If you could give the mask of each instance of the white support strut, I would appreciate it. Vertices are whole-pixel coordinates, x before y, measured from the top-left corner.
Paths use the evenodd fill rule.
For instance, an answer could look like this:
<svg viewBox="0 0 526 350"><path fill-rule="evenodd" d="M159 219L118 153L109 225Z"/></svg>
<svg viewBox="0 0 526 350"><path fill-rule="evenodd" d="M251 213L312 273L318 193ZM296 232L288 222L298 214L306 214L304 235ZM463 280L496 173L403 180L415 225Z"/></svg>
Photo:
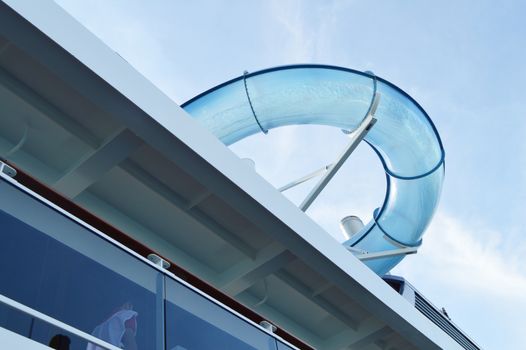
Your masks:
<svg viewBox="0 0 526 350"><path fill-rule="evenodd" d="M403 255L408 255L417 253L418 247L407 247L403 248L396 249L377 252L370 252L372 253L366 252L360 253L355 255L359 260L364 261L378 259L382 258L398 256Z"/></svg>
<svg viewBox="0 0 526 350"><path fill-rule="evenodd" d="M374 117L377 107L380 101L380 93L375 93L369 113L367 115L358 127L351 135L351 141L347 147L337 160L324 175L303 201L300 206L301 211L306 211L337 172L356 148L377 120Z"/></svg>
<svg viewBox="0 0 526 350"><path fill-rule="evenodd" d="M311 179L322 175L330 169L333 165L334 164L329 164L319 169L304 176L285 185L279 188L278 191L283 192L289 189L297 186Z"/></svg>

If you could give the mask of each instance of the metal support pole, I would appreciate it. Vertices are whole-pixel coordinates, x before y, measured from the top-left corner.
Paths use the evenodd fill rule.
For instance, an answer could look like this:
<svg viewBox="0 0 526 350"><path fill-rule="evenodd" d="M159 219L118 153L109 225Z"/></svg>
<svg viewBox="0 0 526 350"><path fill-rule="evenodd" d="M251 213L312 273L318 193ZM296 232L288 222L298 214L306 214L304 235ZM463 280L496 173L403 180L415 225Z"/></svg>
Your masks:
<svg viewBox="0 0 526 350"><path fill-rule="evenodd" d="M319 181L300 205L301 211L306 211L337 172L352 153L376 121L374 114L379 103L380 99L380 93L375 93L370 111L358 127L351 135L351 142L337 160L330 168L327 172Z"/></svg>
<svg viewBox="0 0 526 350"><path fill-rule="evenodd" d="M372 260L403 255L416 254L418 249L417 247L407 247L403 248L370 253L368 252L357 254L355 256L362 261Z"/></svg>
<svg viewBox="0 0 526 350"><path fill-rule="evenodd" d="M324 167L306 175L279 188L278 191L283 192L287 190L303 183L315 177L319 176L323 174L330 169L333 164L329 164Z"/></svg>

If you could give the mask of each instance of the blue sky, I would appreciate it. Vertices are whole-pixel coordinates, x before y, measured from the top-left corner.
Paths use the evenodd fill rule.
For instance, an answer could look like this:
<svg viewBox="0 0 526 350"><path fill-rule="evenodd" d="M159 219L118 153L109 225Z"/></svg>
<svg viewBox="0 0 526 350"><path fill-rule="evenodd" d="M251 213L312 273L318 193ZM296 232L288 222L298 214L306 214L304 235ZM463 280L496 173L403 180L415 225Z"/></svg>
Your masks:
<svg viewBox="0 0 526 350"><path fill-rule="evenodd" d="M323 63L363 70L371 70L405 90L425 108L437 126L446 150L446 179L439 209L424 239L424 245L417 255L408 257L393 271L404 276L438 306L445 306L453 320L486 349L523 349L526 342L526 230L524 225L526 194L526 93L524 87L526 80L526 2L516 1L238 1L154 1L110 0L86 1L58 0L60 4L175 101L181 103L203 90L248 71L292 63ZM258 172L277 186L331 162L348 141L340 131L323 127L286 127L242 141L231 148L240 156L254 158ZM339 218L356 213L366 221L383 199L385 182L379 162L369 149L361 145L309 212L337 240L343 239L338 230ZM298 202L309 188L308 184L287 194L294 201Z"/></svg>

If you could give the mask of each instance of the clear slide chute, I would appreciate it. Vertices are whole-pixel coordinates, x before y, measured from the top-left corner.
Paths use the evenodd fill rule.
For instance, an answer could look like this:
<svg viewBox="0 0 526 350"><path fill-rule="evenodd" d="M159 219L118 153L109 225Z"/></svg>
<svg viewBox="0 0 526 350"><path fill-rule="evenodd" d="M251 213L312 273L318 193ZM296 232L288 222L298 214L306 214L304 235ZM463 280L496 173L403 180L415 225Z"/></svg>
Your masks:
<svg viewBox="0 0 526 350"><path fill-rule="evenodd" d="M407 94L392 84L374 75L340 67L308 64L279 67L248 73L219 85L193 98L181 106L224 143L229 145L256 133L287 125L314 124L332 126L352 132L358 128L370 111L375 95L381 98L374 114L376 122L363 139L378 155L386 173L387 189L384 201L379 208L374 211L373 220L343 244L348 247L369 252L379 252L418 246L438 204L444 175L444 149L436 129L426 112ZM403 259L403 255L366 260L363 262L380 275L385 274Z"/></svg>

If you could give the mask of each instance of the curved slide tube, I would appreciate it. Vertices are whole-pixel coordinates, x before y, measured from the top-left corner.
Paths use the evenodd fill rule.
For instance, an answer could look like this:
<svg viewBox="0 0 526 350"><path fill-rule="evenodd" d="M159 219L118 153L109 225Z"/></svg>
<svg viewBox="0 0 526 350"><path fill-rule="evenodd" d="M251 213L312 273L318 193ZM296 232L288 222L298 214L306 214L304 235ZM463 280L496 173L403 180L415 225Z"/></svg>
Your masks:
<svg viewBox="0 0 526 350"><path fill-rule="evenodd" d="M422 236L432 217L437 206L444 176L444 150L439 136L432 122L424 110L407 94L392 84L371 74L334 66L316 65L292 65L264 70L244 75L217 86L195 97L182 105L185 110L227 145L256 133L287 125L310 124L327 125L350 131L355 130L371 110L375 93L380 94L380 101L375 113L376 123L364 138L380 158L386 173L387 189L383 204L374 213L372 221L342 244L369 252L376 252L420 245ZM379 275L385 274L403 259L403 255L363 261Z"/></svg>

